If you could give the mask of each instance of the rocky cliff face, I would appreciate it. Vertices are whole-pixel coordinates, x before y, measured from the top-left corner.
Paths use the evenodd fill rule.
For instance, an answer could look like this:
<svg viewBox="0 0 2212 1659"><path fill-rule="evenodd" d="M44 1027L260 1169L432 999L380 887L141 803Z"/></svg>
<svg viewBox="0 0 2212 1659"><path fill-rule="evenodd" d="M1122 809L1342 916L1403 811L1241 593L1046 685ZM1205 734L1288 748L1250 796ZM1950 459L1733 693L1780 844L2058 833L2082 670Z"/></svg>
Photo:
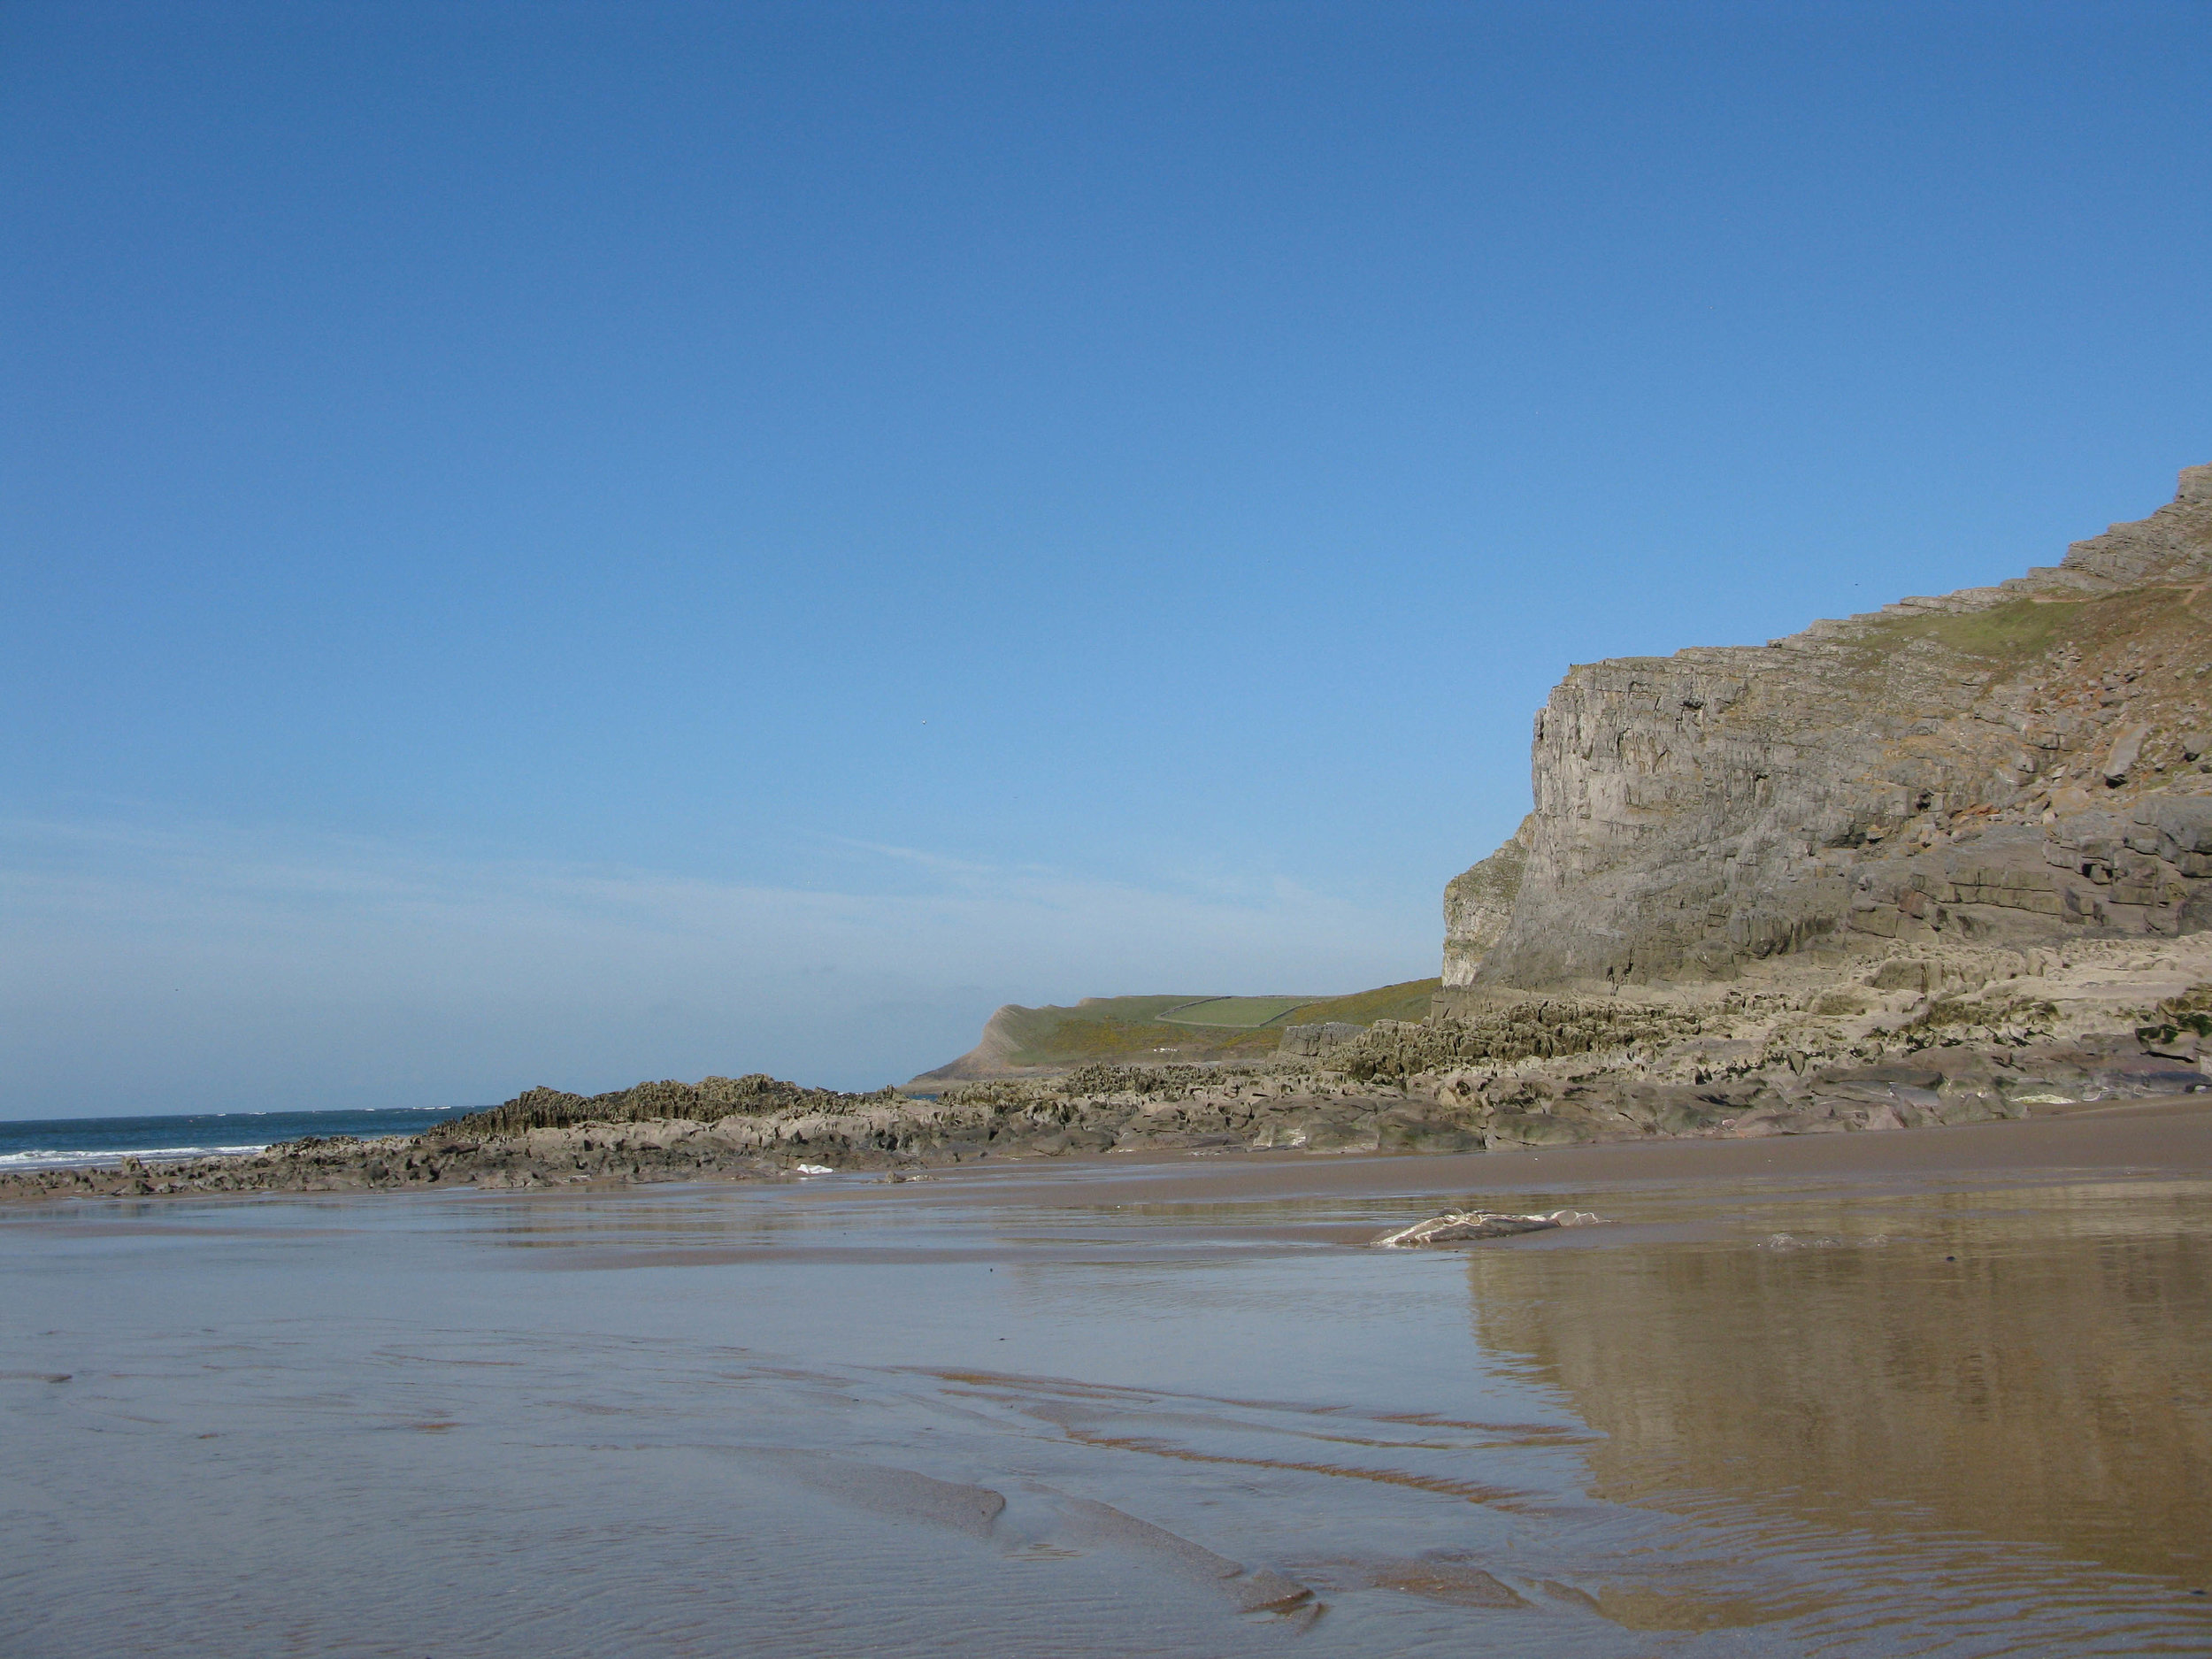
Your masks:
<svg viewBox="0 0 2212 1659"><path fill-rule="evenodd" d="M1447 991L1473 985L1480 963L1509 927L1525 872L1536 821L1531 814L1502 848L1447 884L1444 898L1446 933L1441 981Z"/></svg>
<svg viewBox="0 0 2212 1659"><path fill-rule="evenodd" d="M2073 545L2063 563L1995 587L1912 600L1756 647L1704 649L1575 667L1537 715L1533 749L1534 812L1509 846L1453 883L1444 1002L1472 1002L1498 989L1732 977L1759 959L1809 949L1845 953L1886 941L1942 938L1983 945L2099 935L2174 934L2212 927L2212 465L2183 472L2177 499L2146 519ZM1525 860L1509 919L1494 941L1484 936L1519 860Z"/></svg>

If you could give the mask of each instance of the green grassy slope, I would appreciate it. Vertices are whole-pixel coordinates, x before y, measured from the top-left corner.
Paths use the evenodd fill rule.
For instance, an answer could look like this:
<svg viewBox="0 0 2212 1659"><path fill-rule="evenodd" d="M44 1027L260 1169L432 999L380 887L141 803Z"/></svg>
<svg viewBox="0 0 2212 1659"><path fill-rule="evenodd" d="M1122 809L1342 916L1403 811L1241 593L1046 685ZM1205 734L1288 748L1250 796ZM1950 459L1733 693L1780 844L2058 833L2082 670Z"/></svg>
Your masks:
<svg viewBox="0 0 2212 1659"><path fill-rule="evenodd" d="M1195 1026L1250 1030L1265 1025L1279 1024L1294 1010L1317 1000L1310 998L1253 996L1233 997L1204 998L1161 1013L1160 1018L1171 1023Z"/></svg>
<svg viewBox="0 0 2212 1659"><path fill-rule="evenodd" d="M1189 1061L1263 1056L1277 1049L1284 1025L1335 1020L1364 1025L1381 1018L1423 1019L1440 981L1430 978L1333 998L1156 995L1086 999L1075 1006L1008 1007L994 1017L986 1047L995 1049L985 1070L991 1072L1042 1068L1066 1068L1102 1061ZM932 1071L915 1080L918 1084L939 1075Z"/></svg>
<svg viewBox="0 0 2212 1659"><path fill-rule="evenodd" d="M1416 1021L1427 1018L1432 998L1441 987L1440 979L1432 978L1387 986L1345 996L1304 1003L1278 1025L1306 1025L1336 1021L1366 1025L1385 1018Z"/></svg>

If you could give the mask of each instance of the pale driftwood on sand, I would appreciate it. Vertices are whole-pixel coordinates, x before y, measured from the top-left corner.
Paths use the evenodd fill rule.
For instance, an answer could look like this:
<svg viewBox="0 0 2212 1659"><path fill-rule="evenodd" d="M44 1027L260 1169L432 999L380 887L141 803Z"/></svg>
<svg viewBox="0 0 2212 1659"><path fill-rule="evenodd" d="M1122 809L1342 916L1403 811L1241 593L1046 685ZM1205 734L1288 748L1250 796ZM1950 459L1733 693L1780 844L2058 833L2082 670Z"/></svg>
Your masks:
<svg viewBox="0 0 2212 1659"><path fill-rule="evenodd" d="M1399 1248L1479 1240L1554 1229L1594 1225L1602 1219L1597 1215L1562 1209L1549 1213L1519 1214L1479 1211L1446 1212L1382 1235L1373 1241L1377 1248Z"/></svg>

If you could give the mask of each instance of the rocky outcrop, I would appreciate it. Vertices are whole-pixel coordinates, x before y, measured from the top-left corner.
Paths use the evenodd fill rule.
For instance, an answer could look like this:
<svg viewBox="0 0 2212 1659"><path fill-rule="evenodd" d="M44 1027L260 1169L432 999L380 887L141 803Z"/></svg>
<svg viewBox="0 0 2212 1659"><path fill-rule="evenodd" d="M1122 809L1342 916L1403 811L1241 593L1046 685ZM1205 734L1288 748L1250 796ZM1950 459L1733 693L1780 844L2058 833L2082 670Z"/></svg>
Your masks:
<svg viewBox="0 0 2212 1659"><path fill-rule="evenodd" d="M902 1097L889 1088L864 1095L805 1087L759 1073L733 1079L711 1075L693 1085L673 1080L641 1083L626 1089L588 1097L541 1087L529 1089L505 1103L463 1117L442 1128L448 1138L472 1141L588 1124L601 1125L676 1120L710 1124L735 1116L766 1118L784 1114L847 1113L897 1102Z"/></svg>
<svg viewBox="0 0 2212 1659"><path fill-rule="evenodd" d="M1930 1127L2212 1092L2212 933L2152 942L2079 938L2062 950L1965 949L1885 941L1847 975L1793 958L1755 990L1734 985L1624 988L1608 997L1528 999L1471 1018L1377 1021L1312 1059L1287 1056L1230 1064L1088 1065L1063 1075L956 1084L936 1100L808 1089L762 1077L655 1084L593 1098L541 1089L412 1138L303 1140L245 1156L0 1174L0 1199L260 1192L528 1187L710 1179L789 1180L827 1171L879 1171L893 1180L934 1166L1109 1153L1442 1153L1681 1136L1742 1137Z"/></svg>
<svg viewBox="0 0 2212 1659"><path fill-rule="evenodd" d="M217 1193L509 1188L696 1180L787 1180L825 1171L909 1171L992 1158L1040 1158L1118 1151L1340 1150L1473 1151L1484 1145L1450 1107L1409 1100L1395 1085L1315 1075L1299 1065L1270 1062L1235 1067L1175 1064L1152 1070L1098 1064L1049 1080L1006 1079L955 1087L941 1100L910 1099L891 1090L856 1096L757 1078L652 1085L593 1098L535 1088L507 1103L408 1138L310 1138L247 1155L174 1160L124 1159L111 1165L0 1173L0 1198L129 1197ZM608 1118L580 1116L603 1102Z"/></svg>
<svg viewBox="0 0 2212 1659"><path fill-rule="evenodd" d="M1514 836L1494 852L1452 880L1446 887L1443 903L1446 927L1441 981L1447 990L1471 986L1483 959L1507 930L1520 890L1536 819L1532 814L1524 819Z"/></svg>
<svg viewBox="0 0 2212 1659"><path fill-rule="evenodd" d="M1689 649L1670 657L1619 659L1573 668L1537 716L1532 751L1535 810L1520 836L1526 859L1509 923L1493 944L1476 949L1506 872L1502 852L1462 878L1447 956L1447 1012L1507 990L1727 978L1760 961L1809 949L1841 958L1890 939L2010 943L2104 935L2171 935L2208 926L2212 764L2204 751L2212 651L2212 465L2185 471L2176 500L2145 520L2074 545L2062 564L1993 588L1914 600L1755 647Z"/></svg>
<svg viewBox="0 0 2212 1659"><path fill-rule="evenodd" d="M1315 1024L1286 1026L1282 1033L1278 1051L1283 1055L1308 1058L1318 1057L1363 1036L1369 1027L1347 1022L1323 1022Z"/></svg>
<svg viewBox="0 0 2212 1659"><path fill-rule="evenodd" d="M1913 1128L2084 1110L2116 1102L2212 1093L2204 1046L2212 1027L2212 934L2170 941L2077 938L2061 949L2016 949L1886 942L1845 972L1799 956L1774 965L1756 981L1624 988L1608 996L1521 1000L1473 1015L1379 1025L1322 1063L1348 1080L1438 1102L1487 1147L1565 1145L1655 1135L1740 1137Z"/></svg>

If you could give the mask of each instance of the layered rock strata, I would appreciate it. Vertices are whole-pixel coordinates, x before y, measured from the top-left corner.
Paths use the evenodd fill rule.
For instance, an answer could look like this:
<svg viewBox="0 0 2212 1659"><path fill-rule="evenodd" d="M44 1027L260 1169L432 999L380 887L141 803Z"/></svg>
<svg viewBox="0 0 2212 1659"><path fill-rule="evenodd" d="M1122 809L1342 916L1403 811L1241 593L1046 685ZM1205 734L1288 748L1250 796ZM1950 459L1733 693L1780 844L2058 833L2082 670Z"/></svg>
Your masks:
<svg viewBox="0 0 2212 1659"><path fill-rule="evenodd" d="M2177 500L2144 520L2073 545L2062 564L1993 588L1910 600L1755 647L1699 649L1575 667L1537 715L1532 749L1535 810L1512 843L1455 881L1448 894L1444 1010L1462 1011L1511 990L1727 978L1750 964L1809 949L1844 957L1890 939L2024 943L2100 935L2175 935L2212 926L2212 465L2183 472ZM1510 919L1490 939L1501 893L1511 886Z"/></svg>

